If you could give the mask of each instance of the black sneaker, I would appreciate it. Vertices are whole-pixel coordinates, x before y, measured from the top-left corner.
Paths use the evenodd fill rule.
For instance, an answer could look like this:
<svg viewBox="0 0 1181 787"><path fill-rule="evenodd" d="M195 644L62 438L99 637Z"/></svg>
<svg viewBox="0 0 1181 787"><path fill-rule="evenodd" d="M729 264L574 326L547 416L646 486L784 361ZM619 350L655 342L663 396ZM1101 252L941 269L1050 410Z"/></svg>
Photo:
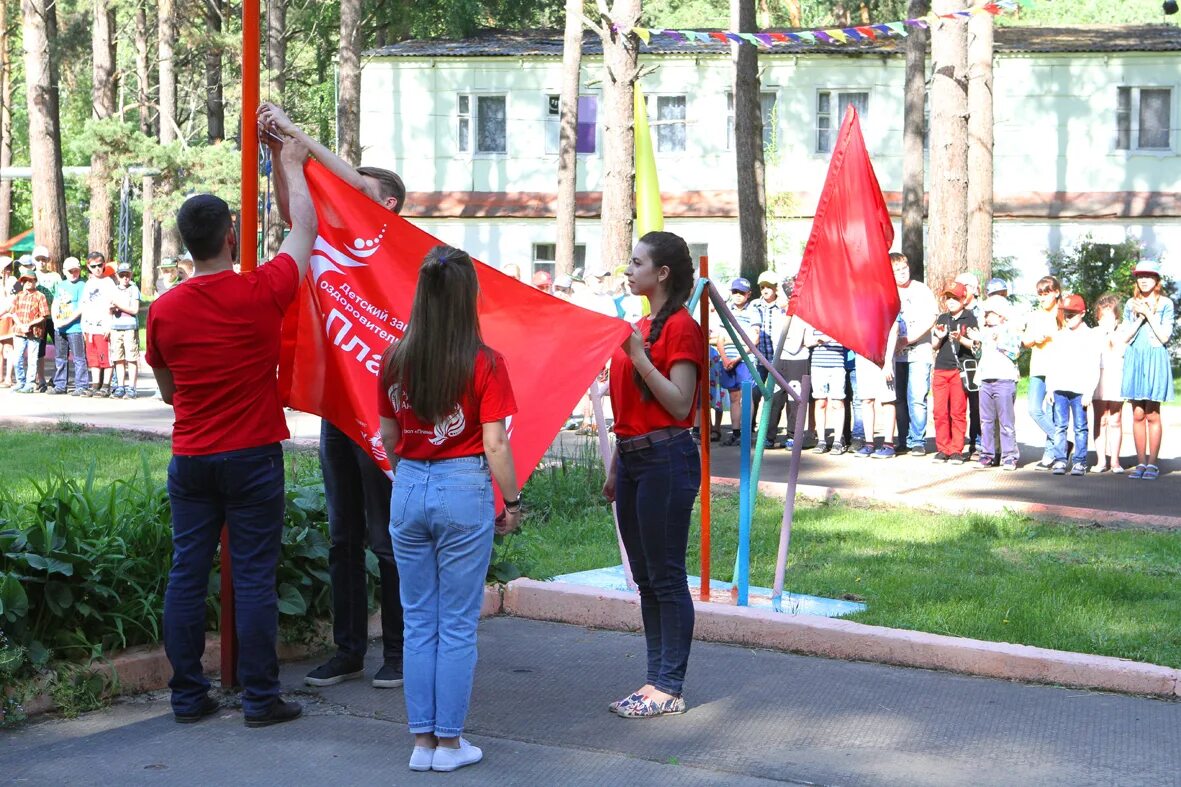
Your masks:
<svg viewBox="0 0 1181 787"><path fill-rule="evenodd" d="M396 688L403 685L403 672L400 664L386 662L383 666L374 676L372 680L373 687L378 688Z"/></svg>
<svg viewBox="0 0 1181 787"><path fill-rule="evenodd" d="M278 697L266 713L253 716L245 715L245 726L251 728L265 727L293 720L299 717L302 712L302 706L298 703L285 701Z"/></svg>
<svg viewBox="0 0 1181 787"><path fill-rule="evenodd" d="M960 465L964 464L965 459L963 453L956 453L951 455L948 459L949 464L956 465Z"/></svg>
<svg viewBox="0 0 1181 787"><path fill-rule="evenodd" d="M933 461L940 462L945 462L949 459L948 455L938 450L933 456Z"/></svg>
<svg viewBox="0 0 1181 787"><path fill-rule="evenodd" d="M840 442L835 442L832 447L831 452L830 450L831 455L837 455L837 456L845 454L847 450L846 446Z"/></svg>
<svg viewBox="0 0 1181 787"><path fill-rule="evenodd" d="M174 713L174 719L177 723L186 724L196 723L209 716L215 713L220 709L219 701L206 694L196 710L190 713Z"/></svg>
<svg viewBox="0 0 1181 787"><path fill-rule="evenodd" d="M355 659L336 654L329 661L308 673L305 677L305 683L310 686L323 687L335 685L345 681L363 677L363 663L361 659Z"/></svg>
<svg viewBox="0 0 1181 787"><path fill-rule="evenodd" d="M811 449L813 453L818 454L824 454L828 452L829 448L826 442L819 442Z"/></svg>
<svg viewBox="0 0 1181 787"><path fill-rule="evenodd" d="M727 447L739 445L740 437L740 432L731 431L722 442L722 445Z"/></svg>
<svg viewBox="0 0 1181 787"><path fill-rule="evenodd" d="M907 452L910 456L921 457L926 455L926 451L924 446L919 445L908 449Z"/></svg>

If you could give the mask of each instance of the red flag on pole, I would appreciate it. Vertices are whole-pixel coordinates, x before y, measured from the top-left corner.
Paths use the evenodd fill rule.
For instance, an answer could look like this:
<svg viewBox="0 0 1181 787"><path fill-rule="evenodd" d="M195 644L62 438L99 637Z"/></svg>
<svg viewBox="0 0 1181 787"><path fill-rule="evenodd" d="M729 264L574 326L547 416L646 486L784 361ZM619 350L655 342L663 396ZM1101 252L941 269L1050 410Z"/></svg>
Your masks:
<svg viewBox="0 0 1181 787"><path fill-rule="evenodd" d="M380 438L376 394L381 355L389 344L403 335L410 314L420 265L427 252L442 242L380 206L341 181L316 162L309 162L304 169L320 222L309 273L285 319L279 373L280 390L287 406L324 417L367 450L388 474L390 465ZM477 261L480 324L484 341L505 356L519 412L508 421L518 479L523 484L596 376L631 329L626 322L591 312L529 287Z"/></svg>
<svg viewBox="0 0 1181 787"><path fill-rule="evenodd" d="M789 306L789 314L798 315L813 327L880 366L884 364L888 334L901 306L889 258L894 230L862 136L856 109L850 104L843 120Z"/></svg>

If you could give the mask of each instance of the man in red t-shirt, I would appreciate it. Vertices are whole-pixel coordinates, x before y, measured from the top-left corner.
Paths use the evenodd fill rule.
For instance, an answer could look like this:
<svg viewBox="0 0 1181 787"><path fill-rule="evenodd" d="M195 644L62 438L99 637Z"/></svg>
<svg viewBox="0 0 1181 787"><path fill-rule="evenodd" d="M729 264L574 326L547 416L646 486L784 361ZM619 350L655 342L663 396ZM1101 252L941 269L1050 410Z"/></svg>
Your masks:
<svg viewBox="0 0 1181 787"><path fill-rule="evenodd" d="M194 260L194 274L187 284L162 294L148 312L146 360L153 369L163 400L174 406L173 457L168 470L168 488L172 512L173 558L165 597L164 642L173 673L170 684L174 717L180 723L195 722L219 710L201 666L205 632L205 605L210 569L223 523L228 527L239 651L238 675L242 684L246 727L261 727L297 718L301 706L280 699L276 642L278 618L276 580L285 505L284 470L280 441L288 437L276 376L282 318L308 268L317 222L302 169L308 149L295 141L285 145L280 159L288 185L292 229L275 258L257 270L239 275L233 271L239 245L227 204L208 193L190 197L177 212L177 227Z"/></svg>

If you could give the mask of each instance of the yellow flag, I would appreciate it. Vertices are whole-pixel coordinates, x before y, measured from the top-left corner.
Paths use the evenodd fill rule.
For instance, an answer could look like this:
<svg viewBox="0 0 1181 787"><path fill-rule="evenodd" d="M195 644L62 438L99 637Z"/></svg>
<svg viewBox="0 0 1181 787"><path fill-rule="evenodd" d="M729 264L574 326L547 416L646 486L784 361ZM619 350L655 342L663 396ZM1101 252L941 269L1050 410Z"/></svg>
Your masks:
<svg viewBox="0 0 1181 787"><path fill-rule="evenodd" d="M650 231L663 230L663 217L660 191L651 137L648 124L646 107L640 86L637 82L634 87L635 188L636 200L636 230L639 237Z"/></svg>
<svg viewBox="0 0 1181 787"><path fill-rule="evenodd" d="M650 30L645 28L632 28L632 32L635 34L646 44L650 44Z"/></svg>

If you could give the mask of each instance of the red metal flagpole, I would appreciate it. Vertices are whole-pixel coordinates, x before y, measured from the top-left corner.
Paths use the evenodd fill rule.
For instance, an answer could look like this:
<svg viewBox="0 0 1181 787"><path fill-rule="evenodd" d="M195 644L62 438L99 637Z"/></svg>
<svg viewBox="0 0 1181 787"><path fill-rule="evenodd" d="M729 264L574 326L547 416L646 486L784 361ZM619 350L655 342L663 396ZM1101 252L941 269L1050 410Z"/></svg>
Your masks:
<svg viewBox="0 0 1181 787"><path fill-rule="evenodd" d="M260 0L243 0L242 95L241 118L241 196L239 258L241 272L253 271L257 266L258 212L258 165L259 159L257 127L255 118L260 99ZM223 688L237 685L236 669L238 650L238 641L235 629L234 598L228 530L223 528L221 539L221 626L220 630L221 652L221 677Z"/></svg>

